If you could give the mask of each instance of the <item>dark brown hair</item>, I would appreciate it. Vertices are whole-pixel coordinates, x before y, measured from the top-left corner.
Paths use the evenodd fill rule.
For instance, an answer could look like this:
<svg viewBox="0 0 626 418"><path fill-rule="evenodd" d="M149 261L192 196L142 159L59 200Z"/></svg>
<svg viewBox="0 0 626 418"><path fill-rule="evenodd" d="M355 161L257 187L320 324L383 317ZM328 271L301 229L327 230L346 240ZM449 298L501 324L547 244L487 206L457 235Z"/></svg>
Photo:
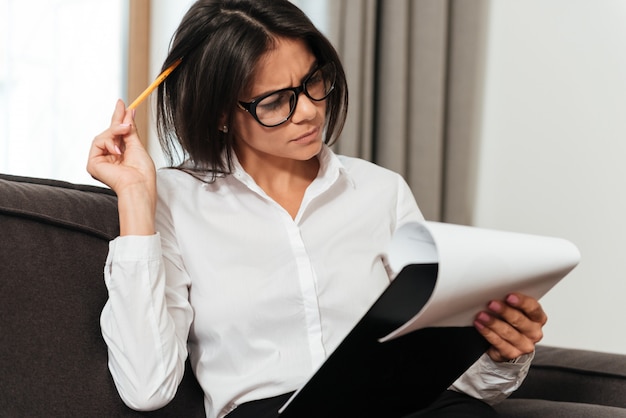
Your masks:
<svg viewBox="0 0 626 418"><path fill-rule="evenodd" d="M170 165L179 164L186 160L193 170L207 171L214 174L230 172L233 145L232 128L228 134L220 131L222 125L230 125L237 101L251 81L257 64L262 55L272 49L277 38L290 38L304 41L316 58L319 64L333 62L337 70L335 89L327 99L325 143L331 144L336 141L343 127L347 111L348 93L344 71L337 53L331 44L301 10L287 0L200 0L193 4L183 18L173 37L168 56L163 65L163 70L182 57L182 62L158 89L157 110L157 126L160 142Z"/></svg>

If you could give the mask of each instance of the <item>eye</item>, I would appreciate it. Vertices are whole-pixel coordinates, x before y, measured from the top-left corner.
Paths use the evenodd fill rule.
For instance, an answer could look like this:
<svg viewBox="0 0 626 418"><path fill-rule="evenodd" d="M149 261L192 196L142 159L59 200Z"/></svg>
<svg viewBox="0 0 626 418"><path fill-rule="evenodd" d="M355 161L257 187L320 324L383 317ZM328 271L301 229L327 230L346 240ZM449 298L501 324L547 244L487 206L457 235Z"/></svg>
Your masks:
<svg viewBox="0 0 626 418"><path fill-rule="evenodd" d="M321 70L317 70L316 72L311 75L308 79L306 83L307 85L312 87L324 82L324 77Z"/></svg>
<svg viewBox="0 0 626 418"><path fill-rule="evenodd" d="M285 106L289 107L293 95L291 91L281 92L275 93L263 99L258 103L257 108L257 112L269 112L284 108Z"/></svg>

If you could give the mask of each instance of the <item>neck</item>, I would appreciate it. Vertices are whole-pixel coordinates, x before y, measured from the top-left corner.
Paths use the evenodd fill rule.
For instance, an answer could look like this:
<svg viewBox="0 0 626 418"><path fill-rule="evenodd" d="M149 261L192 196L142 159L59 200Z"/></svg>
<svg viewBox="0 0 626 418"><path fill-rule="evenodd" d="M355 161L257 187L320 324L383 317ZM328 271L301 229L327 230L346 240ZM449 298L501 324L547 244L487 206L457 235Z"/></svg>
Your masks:
<svg viewBox="0 0 626 418"><path fill-rule="evenodd" d="M288 212L292 218L296 216L307 188L317 176L319 169L319 159L315 156L305 161L276 157L270 157L256 158L248 153L244 155L237 154L239 161L244 170L250 175L261 189Z"/></svg>

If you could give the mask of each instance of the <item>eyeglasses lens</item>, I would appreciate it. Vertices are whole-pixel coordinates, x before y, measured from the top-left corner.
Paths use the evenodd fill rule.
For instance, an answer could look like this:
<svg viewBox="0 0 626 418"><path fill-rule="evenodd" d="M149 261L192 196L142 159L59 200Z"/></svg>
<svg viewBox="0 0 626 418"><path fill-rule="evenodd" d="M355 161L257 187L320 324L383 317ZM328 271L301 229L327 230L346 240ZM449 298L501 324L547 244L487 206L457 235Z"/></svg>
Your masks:
<svg viewBox="0 0 626 418"><path fill-rule="evenodd" d="M256 108L256 114L259 121L266 125L273 125L281 122L287 118L291 112L291 108L295 102L295 93L292 91L283 91L271 95L258 102Z"/></svg>
<svg viewBox="0 0 626 418"><path fill-rule="evenodd" d="M296 92L293 90L284 90L266 97L257 103L256 108L256 115L260 122L268 126L279 124L288 118L294 109L296 104ZM331 65L327 65L314 72L304 83L305 94L311 99L317 101L324 100L330 93L334 86L334 67Z"/></svg>

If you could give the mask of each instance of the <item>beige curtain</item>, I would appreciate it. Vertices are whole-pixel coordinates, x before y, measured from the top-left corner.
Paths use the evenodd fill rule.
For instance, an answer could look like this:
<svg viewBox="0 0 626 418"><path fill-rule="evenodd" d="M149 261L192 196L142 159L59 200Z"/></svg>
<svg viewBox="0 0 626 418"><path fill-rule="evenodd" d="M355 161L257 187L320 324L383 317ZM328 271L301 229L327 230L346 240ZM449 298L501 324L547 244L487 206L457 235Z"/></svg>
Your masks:
<svg viewBox="0 0 626 418"><path fill-rule="evenodd" d="M479 146L481 98L487 10L486 0L336 0L328 3L330 23L327 33L341 54L348 76L350 95L350 110L344 133L336 148L339 153L365 158L402 174L410 185L426 219L465 224L471 223L474 202L477 152Z"/></svg>

